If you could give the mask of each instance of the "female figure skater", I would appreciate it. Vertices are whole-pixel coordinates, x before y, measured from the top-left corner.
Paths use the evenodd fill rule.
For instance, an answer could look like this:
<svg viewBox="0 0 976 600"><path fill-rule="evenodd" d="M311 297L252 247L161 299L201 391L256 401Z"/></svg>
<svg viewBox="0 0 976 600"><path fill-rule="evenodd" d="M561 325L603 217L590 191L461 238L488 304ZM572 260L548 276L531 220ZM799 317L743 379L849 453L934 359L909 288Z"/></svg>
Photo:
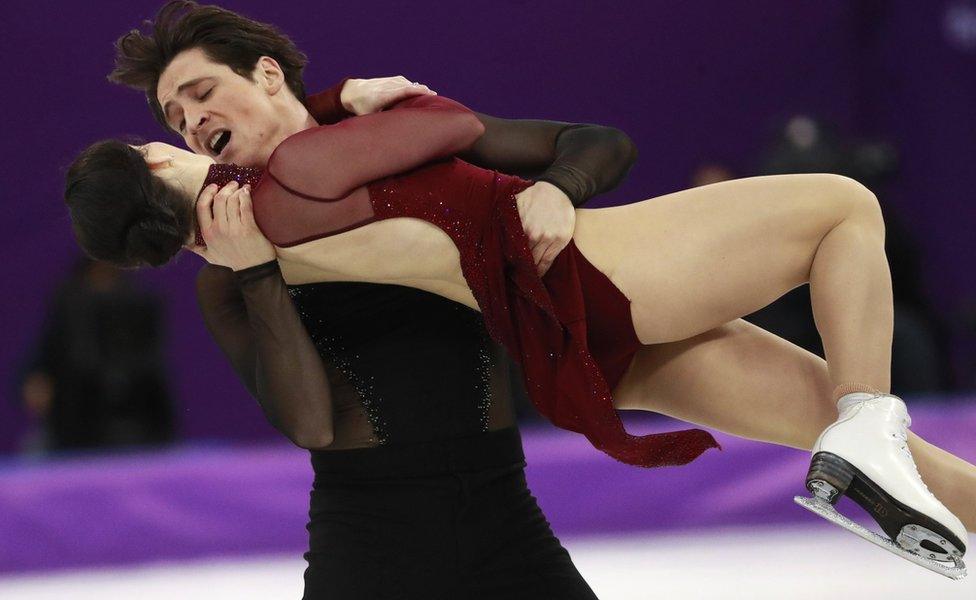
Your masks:
<svg viewBox="0 0 976 600"><path fill-rule="evenodd" d="M289 284L347 280L399 284L429 291L481 311L489 331L522 365L531 399L556 425L584 433L596 447L625 462L645 466L685 464L716 443L701 430L637 437L624 432L615 408L653 410L740 436L816 450L808 483L832 501L845 492L863 505L883 507L871 513L887 533L917 557L925 550L941 561L957 560L965 551L966 530L976 530L976 468L910 435L904 403L888 393L892 317L890 281L883 249L883 223L875 196L855 181L835 175L795 175L749 178L705 186L615 208L576 211L574 238L540 278L522 230L515 195L533 185L531 181L476 167L455 157L476 142L484 131L481 122L463 106L443 98L425 95L399 103L393 110L299 132L278 145L265 170L214 164L212 158L157 144L146 145L139 180L152 176L187 194L145 199L167 213L166 227L182 243L193 239L191 212L194 201L202 243L215 231L267 237L261 248L235 259L241 269L276 261ZM825 362L739 320L802 283L809 283L827 358ZM81 206L72 206L72 187L90 178L84 163L104 149L95 148L71 169L67 198L80 241L90 251ZM577 189L602 191L614 178L576 177ZM925 488L914 466L912 451L928 483L964 521L965 525ZM120 256L107 253L97 258L119 261ZM157 219L137 227L158 226Z"/></svg>

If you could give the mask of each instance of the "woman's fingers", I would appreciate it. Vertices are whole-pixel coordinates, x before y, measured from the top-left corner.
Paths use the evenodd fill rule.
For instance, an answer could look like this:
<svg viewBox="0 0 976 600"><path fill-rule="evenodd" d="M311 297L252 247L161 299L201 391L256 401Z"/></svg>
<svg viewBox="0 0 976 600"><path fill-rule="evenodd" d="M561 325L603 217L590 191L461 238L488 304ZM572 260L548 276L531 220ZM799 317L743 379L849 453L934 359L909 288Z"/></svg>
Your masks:
<svg viewBox="0 0 976 600"><path fill-rule="evenodd" d="M250 185L239 186L235 183L225 187L214 194L208 193L213 199L214 227L210 230L207 248L195 246L189 249L211 263L237 270L275 259L275 249L271 242L264 237L254 220Z"/></svg>
<svg viewBox="0 0 976 600"><path fill-rule="evenodd" d="M219 190L214 196L213 203L213 218L218 227L226 227L230 222L230 212L228 206L228 201L239 188L239 184L235 181L232 181Z"/></svg>
<svg viewBox="0 0 976 600"><path fill-rule="evenodd" d="M388 92L389 96L386 104L389 105L407 98L420 95L436 95L436 93L427 86L417 83L408 83L410 84L396 86Z"/></svg>
<svg viewBox="0 0 976 600"><path fill-rule="evenodd" d="M228 214L230 231L235 234L240 235L245 235L253 231L249 223L253 222L253 215L248 219L250 203L250 185L246 184L236 191L227 201L228 207Z"/></svg>
<svg viewBox="0 0 976 600"><path fill-rule="evenodd" d="M214 184L207 185L201 192L196 201L195 208L196 217L205 246L194 244L187 248L212 263L218 258L213 254L211 246L215 242L220 243L219 238L222 232L228 232L228 199L236 192L239 185L236 181L221 188Z"/></svg>
<svg viewBox="0 0 976 600"><path fill-rule="evenodd" d="M537 266L540 277L545 275L560 252L564 249L567 244L563 244L557 241L553 241L547 248Z"/></svg>
<svg viewBox="0 0 976 600"><path fill-rule="evenodd" d="M241 221L246 229L258 229L254 218L252 204L251 193L251 187L248 183L240 190L240 209Z"/></svg>
<svg viewBox="0 0 976 600"><path fill-rule="evenodd" d="M240 199L241 195L240 188L227 197L226 203L228 232L233 235L239 235L241 228L241 222Z"/></svg>
<svg viewBox="0 0 976 600"><path fill-rule="evenodd" d="M551 243L551 240L544 237L539 237L539 239L535 241L531 251L533 259L533 263L538 266L541 262L546 251Z"/></svg>
<svg viewBox="0 0 976 600"><path fill-rule="evenodd" d="M198 223L202 233L210 228L213 222L212 206L214 197L219 189L216 184L210 184L203 189L197 199L195 209Z"/></svg>

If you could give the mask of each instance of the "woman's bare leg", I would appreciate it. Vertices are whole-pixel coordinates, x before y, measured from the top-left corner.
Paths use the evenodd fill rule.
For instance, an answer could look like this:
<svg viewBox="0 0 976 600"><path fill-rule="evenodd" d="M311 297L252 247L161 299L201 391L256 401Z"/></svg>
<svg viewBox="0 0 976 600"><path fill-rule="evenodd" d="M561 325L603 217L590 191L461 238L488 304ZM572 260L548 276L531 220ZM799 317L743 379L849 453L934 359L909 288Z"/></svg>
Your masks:
<svg viewBox="0 0 976 600"><path fill-rule="evenodd" d="M837 418L837 410L829 395L833 385L825 360L773 334L743 320L738 319L686 340L646 346L636 356L629 370L614 392L617 408L654 411L741 437L810 450L820 432ZM964 524L969 531L976 531L976 466L938 448L911 433L909 442L915 461L924 480L931 490Z"/></svg>
<svg viewBox="0 0 976 600"><path fill-rule="evenodd" d="M877 199L867 188L851 179L831 174L798 174L739 179L686 190L628 206L578 212L575 240L581 252L614 282L630 300L635 328L641 341L650 344L686 339L760 309L790 290L809 281L815 320L824 343L831 384L855 383L888 392L893 321L891 281L884 251L884 225ZM824 400L832 400L827 389Z"/></svg>

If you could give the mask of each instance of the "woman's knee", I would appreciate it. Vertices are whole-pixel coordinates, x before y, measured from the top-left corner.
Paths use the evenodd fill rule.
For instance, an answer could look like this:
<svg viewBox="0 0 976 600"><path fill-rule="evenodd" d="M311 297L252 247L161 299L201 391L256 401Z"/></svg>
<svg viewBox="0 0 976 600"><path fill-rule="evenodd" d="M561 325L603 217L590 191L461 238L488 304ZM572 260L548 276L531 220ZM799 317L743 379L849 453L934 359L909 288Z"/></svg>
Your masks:
<svg viewBox="0 0 976 600"><path fill-rule="evenodd" d="M834 174L818 174L824 188L828 190L828 194L839 202L841 212L843 220L854 220L863 226L880 232L883 236L885 226L880 204L876 194L860 182L850 177Z"/></svg>

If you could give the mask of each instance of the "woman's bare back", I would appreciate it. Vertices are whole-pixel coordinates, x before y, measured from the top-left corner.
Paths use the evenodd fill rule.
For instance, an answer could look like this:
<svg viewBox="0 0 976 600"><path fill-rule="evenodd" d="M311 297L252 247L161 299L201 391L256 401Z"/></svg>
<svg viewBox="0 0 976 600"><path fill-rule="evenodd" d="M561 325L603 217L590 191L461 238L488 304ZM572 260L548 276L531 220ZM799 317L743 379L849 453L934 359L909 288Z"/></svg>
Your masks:
<svg viewBox="0 0 976 600"><path fill-rule="evenodd" d="M285 281L291 285L328 281L354 281L401 285L431 292L478 310L477 304L462 274L458 249L446 232L431 223L417 218L400 217L370 223L353 230L290 247L275 247Z"/></svg>

